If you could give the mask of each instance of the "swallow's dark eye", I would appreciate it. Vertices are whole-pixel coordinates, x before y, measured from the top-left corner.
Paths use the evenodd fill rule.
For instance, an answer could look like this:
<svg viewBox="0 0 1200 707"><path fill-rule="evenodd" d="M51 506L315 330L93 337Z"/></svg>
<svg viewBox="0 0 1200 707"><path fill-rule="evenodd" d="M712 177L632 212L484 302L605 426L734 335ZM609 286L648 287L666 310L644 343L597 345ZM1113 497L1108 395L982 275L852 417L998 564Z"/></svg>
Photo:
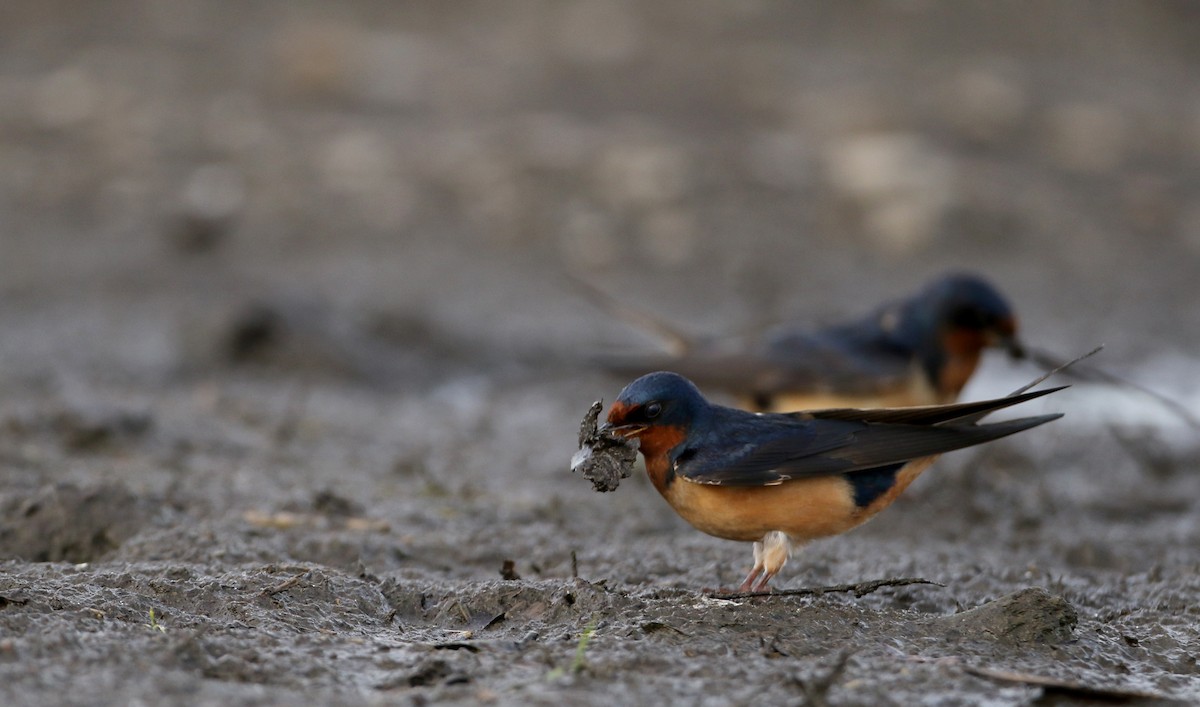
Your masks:
<svg viewBox="0 0 1200 707"><path fill-rule="evenodd" d="M969 307L965 307L953 311L950 317L950 321L952 325L966 329L985 329L991 326L993 317L988 316L985 312L977 308Z"/></svg>
<svg viewBox="0 0 1200 707"><path fill-rule="evenodd" d="M647 404L644 408L644 414L647 419L652 419L658 417L662 411L662 407L660 403L655 401Z"/></svg>

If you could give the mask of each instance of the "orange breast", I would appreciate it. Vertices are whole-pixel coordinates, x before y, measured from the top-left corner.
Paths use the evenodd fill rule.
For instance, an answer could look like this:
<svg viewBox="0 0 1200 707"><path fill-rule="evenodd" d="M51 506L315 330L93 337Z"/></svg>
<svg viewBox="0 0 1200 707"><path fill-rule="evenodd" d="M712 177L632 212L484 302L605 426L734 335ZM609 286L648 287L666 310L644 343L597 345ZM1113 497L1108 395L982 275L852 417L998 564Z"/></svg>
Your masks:
<svg viewBox="0 0 1200 707"><path fill-rule="evenodd" d="M699 484L680 478L661 491L668 502L681 516L696 528L711 535L732 540L758 541L768 532L775 530L783 531L796 540L805 540L842 533L858 523L850 484L839 476L785 482L774 486L752 487L736 487Z"/></svg>
<svg viewBox="0 0 1200 707"><path fill-rule="evenodd" d="M657 480L661 475L648 468L656 487L672 507L693 526L705 533L730 540L757 541L770 531L781 531L798 542L840 534L861 524L892 503L900 494L935 458L931 457L908 464L897 475L897 485L865 508L860 508L853 502L853 487L840 475L788 481L774 486L740 487L699 484L678 477L668 484L660 484Z"/></svg>

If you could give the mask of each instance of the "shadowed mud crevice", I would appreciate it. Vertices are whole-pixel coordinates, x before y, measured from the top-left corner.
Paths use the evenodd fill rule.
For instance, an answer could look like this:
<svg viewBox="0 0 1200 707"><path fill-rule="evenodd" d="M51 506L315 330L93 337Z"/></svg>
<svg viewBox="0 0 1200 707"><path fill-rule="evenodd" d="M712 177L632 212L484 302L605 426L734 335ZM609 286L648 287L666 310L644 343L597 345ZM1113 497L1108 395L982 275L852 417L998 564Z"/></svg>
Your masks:
<svg viewBox="0 0 1200 707"><path fill-rule="evenodd" d="M0 497L0 515L4 520L0 526L0 559L16 558L36 562L52 562L63 561L79 563L96 561L111 553L138 530L151 514L149 504L120 484L101 484L82 488L71 484L59 484L44 487L31 493L10 493Z"/></svg>

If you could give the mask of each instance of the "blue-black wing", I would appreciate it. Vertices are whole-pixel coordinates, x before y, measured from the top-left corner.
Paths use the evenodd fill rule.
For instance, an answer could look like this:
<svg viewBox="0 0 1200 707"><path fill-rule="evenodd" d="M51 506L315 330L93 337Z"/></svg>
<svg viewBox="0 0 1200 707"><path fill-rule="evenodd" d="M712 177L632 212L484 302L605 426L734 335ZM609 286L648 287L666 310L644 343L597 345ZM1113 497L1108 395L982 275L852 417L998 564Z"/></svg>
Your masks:
<svg viewBox="0 0 1200 707"><path fill-rule="evenodd" d="M997 439L1061 417L1057 413L979 426L975 421L992 411L1059 390L1055 389L987 401L951 405L873 410L842 409L785 415L757 415L720 407L705 434L679 453L675 467L675 474L695 483L737 486L758 486L778 484L788 480L860 471L939 454Z"/></svg>

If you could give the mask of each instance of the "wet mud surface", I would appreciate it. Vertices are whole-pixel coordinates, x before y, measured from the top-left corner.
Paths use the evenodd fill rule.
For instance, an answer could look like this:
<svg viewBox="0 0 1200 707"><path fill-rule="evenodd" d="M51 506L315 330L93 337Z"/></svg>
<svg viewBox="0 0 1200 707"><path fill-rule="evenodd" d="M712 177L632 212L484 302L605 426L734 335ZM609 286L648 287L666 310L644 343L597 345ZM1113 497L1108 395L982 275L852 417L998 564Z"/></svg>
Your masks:
<svg viewBox="0 0 1200 707"><path fill-rule="evenodd" d="M269 2L241 12L202 0L155 12L148 3L113 3L102 12L17 1L0 12L0 499L0 702L7 705L184 704L1082 704L1105 697L1140 704L1200 703L1200 441L1188 423L1138 392L1084 381L1019 413L1066 412L1046 427L942 458L871 524L799 551L773 583L780 591L914 576L932 583L810 595L715 599L705 589L736 586L748 569L750 546L701 536L671 512L639 470L603 495L571 468L582 410L625 385L591 365L599 351L652 350L661 342L598 309L567 273L698 334L740 334L784 318L818 322L858 313L951 267L983 271L1014 301L1027 342L1069 358L1105 343L1095 363L1196 408L1200 400L1200 185L1200 72L1193 10L1180 3L1113 4L1082 17L1068 2L1017 12L885 2L833 9L613 2L562 5L346 3L336 10ZM963 397L1002 396L1039 370L989 355Z"/></svg>

